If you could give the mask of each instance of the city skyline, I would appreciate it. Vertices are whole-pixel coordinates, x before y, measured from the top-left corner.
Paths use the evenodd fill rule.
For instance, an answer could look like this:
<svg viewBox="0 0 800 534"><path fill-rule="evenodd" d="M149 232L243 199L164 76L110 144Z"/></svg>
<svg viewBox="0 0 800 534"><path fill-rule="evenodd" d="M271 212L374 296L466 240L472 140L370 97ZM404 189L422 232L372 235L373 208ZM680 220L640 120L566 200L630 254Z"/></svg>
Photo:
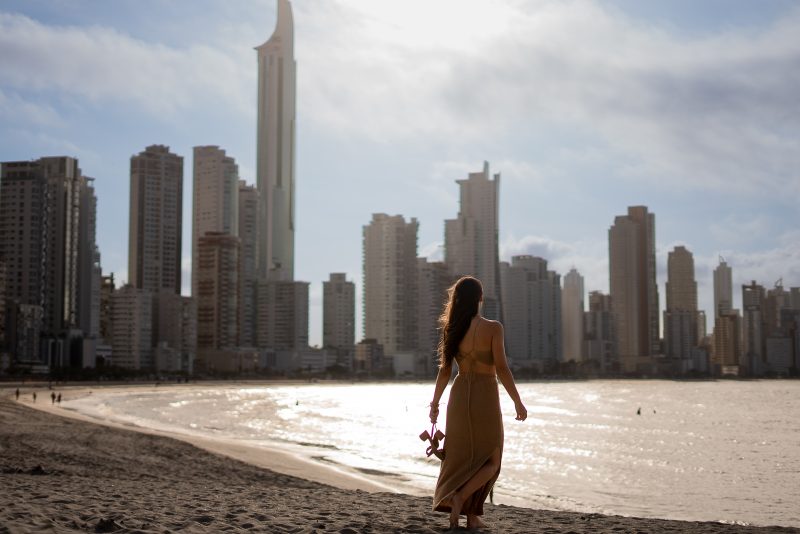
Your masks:
<svg viewBox="0 0 800 534"><path fill-rule="evenodd" d="M751 92L731 78L735 62L750 53L757 59L788 58L797 48L783 39L798 27L798 9L781 2L766 3L760 14L737 2L714 24L678 5L671 12L655 5L648 14L626 2L570 4L578 10L535 4L520 14L521 6L487 8L487 4L467 5L456 29L440 30L447 8L436 8L425 21L412 18L413 5L402 12L381 12L358 2L341 5L341 13L320 9L355 26L351 36L323 30L318 6L295 5L298 62L303 66L298 83L298 205L295 279L311 281L311 344L321 344L321 283L332 272L343 272L357 284L356 306L361 307L360 228L375 211L418 218L420 255L440 260L444 221L456 213L459 181L487 160L504 176L500 196L500 260L523 254L541 256L560 274L575 266L584 278L586 290L609 291L605 232L614 214L631 205L647 205L658 217L656 248L659 292L664 293L668 250L683 244L695 254L699 309L713 310L711 271L721 253L733 269L734 289L754 279L769 289L778 277L795 286L800 278L800 234L789 223L800 219L794 199L800 181L795 174L796 119L790 112L798 82L779 68L760 74ZM275 25L274 2L244 7L238 12L209 2L218 22L194 12L189 21L207 32L160 34L157 23L142 31L134 24L159 15L159 8L147 15L123 3L120 10L134 15L129 22L97 5L70 9L10 3L0 13L0 65L0 161L15 161L61 154L79 158L83 170L96 179L98 214L97 237L105 273L114 271L119 284L127 280L126 220L129 158L147 146L162 143L184 159L182 293L189 294L191 183L189 154L193 146L217 145L240 163L240 177L255 184L255 86L252 50ZM652 78L665 77L664 85L634 77L630 68L639 64L638 55L624 56L620 81L600 80L602 90L630 96L635 110L612 106L616 120L584 94L571 94L575 80L548 68L536 37L523 41L533 52L530 65L515 65L524 80L503 85L493 80L480 96L438 72L442 65L458 65L473 48L469 41L485 23L484 44L503 44L503 31L544 30L543 23L578 29L591 14L598 26L576 44L604 44L612 28L649 51L669 52L675 64L653 57ZM194 65L195 78L114 85L116 71L99 48L76 49L78 36L86 34L92 46L106 41L138 66L159 74L169 65L178 73ZM69 76L36 53L53 38L91 75L111 66L109 82L67 87ZM428 90L418 89L413 107L401 90L410 91L407 81L381 100L381 83L398 81L383 68L369 73L391 49L390 65L415 60L414 78L425 75L433 82ZM541 109L522 104L512 96L519 90L542 97ZM372 52L337 75L336 70L355 48ZM690 61L691 56L705 53L714 58L718 78L707 78L708 63ZM677 106L661 128L655 128L659 103ZM563 66L581 67L580 54L564 49ZM663 92L669 80L685 90L678 101ZM545 113L552 89L566 102ZM342 85L355 71L364 89L351 89ZM232 81L227 89L211 82L221 71ZM630 132L616 121L628 118L644 129ZM729 111L707 99L719 90ZM516 106L530 127L507 115ZM486 110L491 103L498 111L489 118L471 110ZM725 128L726 143L712 142L719 128ZM508 27L509 14L519 14L519 27ZM223 28L232 23L243 24L235 36ZM733 308L741 308L741 292L733 290ZM368 120L357 120L359 107L371 111ZM719 48L725 37L734 40L729 52ZM481 55L471 69L489 65ZM497 99L510 91L510 106ZM782 128L766 126L776 116ZM587 125L587 117L599 123L597 130ZM492 65L502 74L509 64ZM651 23L664 35L647 31ZM647 82L633 91L631 82ZM77 122L83 132L65 126Z"/></svg>

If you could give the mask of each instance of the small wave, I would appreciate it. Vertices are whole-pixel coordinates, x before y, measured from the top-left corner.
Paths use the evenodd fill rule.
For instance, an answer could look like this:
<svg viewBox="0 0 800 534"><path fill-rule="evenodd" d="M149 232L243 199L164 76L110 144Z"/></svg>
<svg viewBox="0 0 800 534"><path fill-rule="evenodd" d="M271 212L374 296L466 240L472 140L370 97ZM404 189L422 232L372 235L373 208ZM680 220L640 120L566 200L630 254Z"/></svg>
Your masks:
<svg viewBox="0 0 800 534"><path fill-rule="evenodd" d="M374 476L378 476L396 478L402 480L409 480L408 478L400 474L369 468L362 468L356 467L355 470L364 474Z"/></svg>
<svg viewBox="0 0 800 534"><path fill-rule="evenodd" d="M295 444L306 447L313 447L326 449L333 450L341 450L337 446L330 444L325 444L309 442L294 442Z"/></svg>

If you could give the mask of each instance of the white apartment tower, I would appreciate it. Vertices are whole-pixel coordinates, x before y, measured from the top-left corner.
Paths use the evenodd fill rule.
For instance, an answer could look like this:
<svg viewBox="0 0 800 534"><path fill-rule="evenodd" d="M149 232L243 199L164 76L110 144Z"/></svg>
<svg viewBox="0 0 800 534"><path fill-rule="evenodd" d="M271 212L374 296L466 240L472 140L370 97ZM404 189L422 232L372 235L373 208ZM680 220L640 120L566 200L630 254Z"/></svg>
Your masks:
<svg viewBox="0 0 800 534"><path fill-rule="evenodd" d="M323 347L337 349L352 350L355 344L355 283L347 281L345 273L331 273L329 280L323 282Z"/></svg>
<svg viewBox="0 0 800 534"><path fill-rule="evenodd" d="M714 315L715 319L720 316L720 312L726 313L730 312L733 306L732 270L721 256L720 262L713 274L714 292Z"/></svg>
<svg viewBox="0 0 800 534"><path fill-rule="evenodd" d="M658 291L656 279L655 232L655 216L644 206L628 207L627 215L617 216L608 232L609 238L610 295L614 319L614 327L622 372L650 371L652 367L652 356L659 352L659 314Z"/></svg>
<svg viewBox="0 0 800 534"><path fill-rule="evenodd" d="M238 166L233 158L226 155L225 151L216 146L196 146L193 150L193 210L192 233L192 295L197 296L197 275L198 247L199 239L210 232L238 235L239 220L238 213L238 199L239 185Z"/></svg>
<svg viewBox="0 0 800 534"><path fill-rule="evenodd" d="M130 166L129 254L128 281L134 287L154 292L167 290L181 294L182 206L183 182L183 158L169 151L169 146L153 145L137 155L131 157Z"/></svg>
<svg viewBox="0 0 800 534"><path fill-rule="evenodd" d="M414 217L407 223L402 215L391 216L382 213L374 214L371 223L363 227L363 318L364 338L373 339L383 346L385 355L393 355L399 352L410 351L416 349L416 275L418 222Z"/></svg>
<svg viewBox="0 0 800 534"><path fill-rule="evenodd" d="M574 267L564 277L561 295L562 300L561 313L563 336L564 361L582 362L584 358L584 279Z"/></svg>
<svg viewBox="0 0 800 534"><path fill-rule="evenodd" d="M289 0L278 0L277 26L269 40L256 48L258 61L257 160L257 187L260 195L258 264L259 278L274 280L294 280L295 186L296 90L296 65L293 48L294 36L292 9Z"/></svg>
<svg viewBox="0 0 800 534"><path fill-rule="evenodd" d="M484 162L483 171L469 174L466 180L456 180L460 187L460 207L457 219L445 220L445 262L454 276L471 275L476 277L482 282L484 295L483 314L489 319L501 319L498 229L498 206L500 179L499 173L490 178L488 162Z"/></svg>
<svg viewBox="0 0 800 534"><path fill-rule="evenodd" d="M501 262L500 267L501 271L507 354L514 368L534 368L541 372L547 364L561 361L563 353L561 319L561 290L560 275L547 269L547 261L539 257L523 255L512 257L512 263Z"/></svg>

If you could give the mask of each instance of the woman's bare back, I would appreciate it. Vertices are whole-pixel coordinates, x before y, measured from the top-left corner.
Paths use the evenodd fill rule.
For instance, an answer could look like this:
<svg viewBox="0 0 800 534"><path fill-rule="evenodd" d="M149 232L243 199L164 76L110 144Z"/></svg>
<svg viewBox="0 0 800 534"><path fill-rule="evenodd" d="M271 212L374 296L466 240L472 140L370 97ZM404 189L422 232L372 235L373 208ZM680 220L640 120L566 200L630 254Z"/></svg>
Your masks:
<svg viewBox="0 0 800 534"><path fill-rule="evenodd" d="M464 337L459 345L459 352L456 359L460 372L472 372L484 374L496 374L492 350L493 339L497 323L476 315Z"/></svg>

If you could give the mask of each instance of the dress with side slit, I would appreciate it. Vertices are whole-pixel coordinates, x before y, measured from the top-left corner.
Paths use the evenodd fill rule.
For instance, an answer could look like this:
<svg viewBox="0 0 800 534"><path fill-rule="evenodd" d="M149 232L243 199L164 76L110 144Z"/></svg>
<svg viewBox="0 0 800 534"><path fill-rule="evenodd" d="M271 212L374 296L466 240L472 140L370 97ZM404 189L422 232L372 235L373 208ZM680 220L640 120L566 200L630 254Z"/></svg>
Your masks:
<svg viewBox="0 0 800 534"><path fill-rule="evenodd" d="M434 496L433 511L449 512L451 496L462 486L498 451L502 458L503 440L503 427L500 407L498 385L495 372L476 372L476 362L486 365L493 365L492 350L476 350L474 341L478 328L474 326L472 351L466 353L459 352L455 358L459 368L459 372L452 385L448 402L444 445L445 457L442 462ZM482 486L464 501L461 511L462 515L483 515L483 504L499 475L500 469L499 464L497 472Z"/></svg>

